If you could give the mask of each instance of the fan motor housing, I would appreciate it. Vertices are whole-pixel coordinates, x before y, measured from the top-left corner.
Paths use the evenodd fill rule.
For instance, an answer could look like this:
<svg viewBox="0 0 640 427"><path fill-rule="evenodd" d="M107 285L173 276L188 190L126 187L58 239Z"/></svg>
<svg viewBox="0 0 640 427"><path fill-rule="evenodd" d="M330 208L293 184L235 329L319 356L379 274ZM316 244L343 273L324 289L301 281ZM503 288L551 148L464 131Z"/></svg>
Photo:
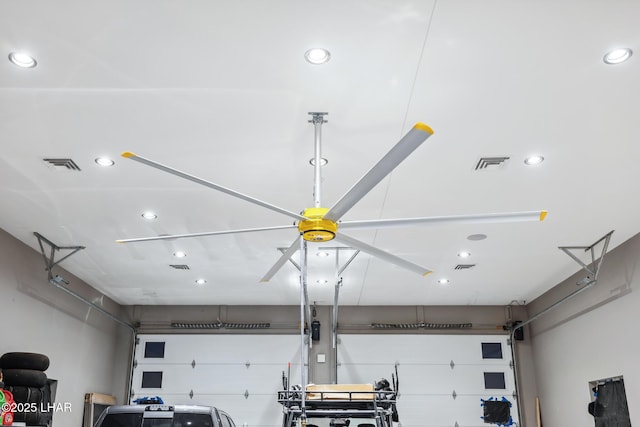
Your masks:
<svg viewBox="0 0 640 427"><path fill-rule="evenodd" d="M336 222L322 218L328 212L328 208L308 208L301 214L308 219L299 221L298 229L304 239L313 242L325 242L334 239L337 232L338 226Z"/></svg>

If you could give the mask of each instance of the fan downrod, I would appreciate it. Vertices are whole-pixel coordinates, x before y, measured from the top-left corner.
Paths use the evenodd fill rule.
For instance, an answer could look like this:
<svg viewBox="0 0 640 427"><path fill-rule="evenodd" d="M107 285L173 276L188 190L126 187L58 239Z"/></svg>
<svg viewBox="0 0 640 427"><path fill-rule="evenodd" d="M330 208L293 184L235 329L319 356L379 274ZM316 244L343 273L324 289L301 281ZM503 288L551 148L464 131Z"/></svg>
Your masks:
<svg viewBox="0 0 640 427"><path fill-rule="evenodd" d="M338 228L338 223L324 218L324 215L328 212L329 208L308 208L301 214L308 219L302 220L298 223L298 229L304 240L312 242L326 242L334 239Z"/></svg>

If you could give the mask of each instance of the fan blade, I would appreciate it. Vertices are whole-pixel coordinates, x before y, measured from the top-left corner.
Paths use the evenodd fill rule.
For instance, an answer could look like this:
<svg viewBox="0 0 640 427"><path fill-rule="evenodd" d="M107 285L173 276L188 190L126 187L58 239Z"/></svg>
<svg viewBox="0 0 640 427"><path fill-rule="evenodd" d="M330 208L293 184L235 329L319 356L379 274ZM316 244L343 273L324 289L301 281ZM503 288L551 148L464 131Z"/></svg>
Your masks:
<svg viewBox="0 0 640 427"><path fill-rule="evenodd" d="M370 245L341 233L335 235L335 239L349 246L360 250L374 256L424 276L432 272L430 269L423 267L374 247Z"/></svg>
<svg viewBox="0 0 640 427"><path fill-rule="evenodd" d="M433 134L432 129L423 123L418 123L381 159L348 191L342 197L339 201L334 204L324 216L324 218L334 222L338 220L407 157L430 136Z"/></svg>
<svg viewBox="0 0 640 427"><path fill-rule="evenodd" d="M428 217L408 218L373 220L348 221L340 222L338 227L342 229L347 228L351 229L366 228L386 228L401 227L413 225L453 223L481 223L504 222L543 221L547 215L547 211L529 211L527 212L499 213L479 214L450 216Z"/></svg>
<svg viewBox="0 0 640 427"><path fill-rule="evenodd" d="M300 235L298 236L287 250L283 252L283 254L278 260L265 275L259 282L268 282L280 269L293 255L299 248Z"/></svg>
<svg viewBox="0 0 640 427"><path fill-rule="evenodd" d="M184 234L164 235L160 236L139 238L123 239L116 240L117 243L126 243L150 241L163 240L177 239L181 238L198 237L218 235L264 231L297 228L297 225L285 225L283 226L278 226L242 229L219 231L212 232L190 233Z"/></svg>
<svg viewBox="0 0 640 427"><path fill-rule="evenodd" d="M303 221L306 218L301 215L284 209L268 203L222 186L202 179L143 157L137 155L131 152L122 152L122 156L152 167L205 186L225 193L249 202Z"/></svg>

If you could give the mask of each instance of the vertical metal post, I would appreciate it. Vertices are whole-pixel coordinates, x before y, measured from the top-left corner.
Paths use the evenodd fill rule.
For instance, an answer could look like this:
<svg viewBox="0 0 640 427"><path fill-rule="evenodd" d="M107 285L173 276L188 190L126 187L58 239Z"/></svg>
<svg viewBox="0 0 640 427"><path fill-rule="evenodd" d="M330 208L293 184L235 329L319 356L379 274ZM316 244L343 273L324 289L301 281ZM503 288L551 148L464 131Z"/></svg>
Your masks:
<svg viewBox="0 0 640 427"><path fill-rule="evenodd" d="M339 290L341 285L340 270L339 260L340 250L336 249L335 254L335 287L333 308L332 329L332 336L333 358L333 380L336 385L337 383L338 371L338 362L337 339L337 330L338 308Z"/></svg>
<svg viewBox="0 0 640 427"><path fill-rule="evenodd" d="M321 173L322 163L321 128L322 124L326 122L323 117L329 113L313 112L309 112L312 118L309 122L314 124L314 128L315 132L314 137L314 187L313 193L314 199L314 207L321 207L321 187L322 175Z"/></svg>
<svg viewBox="0 0 640 427"><path fill-rule="evenodd" d="M301 268L300 283L300 314L301 362L301 414L301 422L306 426L306 411L305 406L307 378L306 374L307 364L307 354L308 354L305 342L305 336L304 332L305 326L305 297L307 266L307 261L306 257L307 247L306 240L300 238L300 258L301 256L300 264Z"/></svg>
<svg viewBox="0 0 640 427"><path fill-rule="evenodd" d="M336 384L338 383L338 350L337 345L338 343L337 330L338 308L339 290L342 284L342 279L338 278L335 285L333 312L332 338L333 342L333 383Z"/></svg>
<svg viewBox="0 0 640 427"><path fill-rule="evenodd" d="M137 332L134 328L132 331L132 341L130 362L129 371L129 376L125 394L126 398L125 404L131 404L133 387L133 381L135 358L135 353L137 345Z"/></svg>
<svg viewBox="0 0 640 427"><path fill-rule="evenodd" d="M314 191L314 207L321 207L321 184L322 177L321 170L322 166L321 162L322 157L321 136L321 130L322 120L319 121L314 119Z"/></svg>
<svg viewBox="0 0 640 427"><path fill-rule="evenodd" d="M336 254L335 265L336 269L335 278L335 288L334 297L333 316L333 349L337 349L337 329L338 309L339 289L341 285L339 258L340 251L336 249Z"/></svg>

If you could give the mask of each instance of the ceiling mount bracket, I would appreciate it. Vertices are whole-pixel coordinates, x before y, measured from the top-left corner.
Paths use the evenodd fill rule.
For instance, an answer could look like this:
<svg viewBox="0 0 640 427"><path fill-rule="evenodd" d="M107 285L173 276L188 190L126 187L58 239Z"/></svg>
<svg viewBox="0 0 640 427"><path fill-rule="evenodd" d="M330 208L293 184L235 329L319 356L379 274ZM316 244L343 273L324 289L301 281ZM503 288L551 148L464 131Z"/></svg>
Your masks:
<svg viewBox="0 0 640 427"><path fill-rule="evenodd" d="M59 246L47 239L38 232L34 232L34 234L37 238L45 263L45 267L48 274L48 280L56 280L59 276L53 277L52 268L79 251L86 248L83 246ZM72 251L57 261L55 261L55 256L56 252L61 250L68 250ZM49 246L49 254L47 256L43 243ZM61 277L58 281L65 281Z"/></svg>
<svg viewBox="0 0 640 427"><path fill-rule="evenodd" d="M309 112L308 114L312 116L312 117L309 121L309 123L318 124L326 123L328 121L324 119L324 116L328 115L328 112Z"/></svg>
<svg viewBox="0 0 640 427"><path fill-rule="evenodd" d="M588 246L564 246L558 247L580 265L582 269L586 271L588 275L576 284L580 286L592 283L597 281L601 266L608 248L611 236L614 231L612 230L594 243ZM588 265L580 259L573 253L571 252L576 250L590 252L591 257L591 261ZM595 247L601 243L603 243L600 255L596 257Z"/></svg>

